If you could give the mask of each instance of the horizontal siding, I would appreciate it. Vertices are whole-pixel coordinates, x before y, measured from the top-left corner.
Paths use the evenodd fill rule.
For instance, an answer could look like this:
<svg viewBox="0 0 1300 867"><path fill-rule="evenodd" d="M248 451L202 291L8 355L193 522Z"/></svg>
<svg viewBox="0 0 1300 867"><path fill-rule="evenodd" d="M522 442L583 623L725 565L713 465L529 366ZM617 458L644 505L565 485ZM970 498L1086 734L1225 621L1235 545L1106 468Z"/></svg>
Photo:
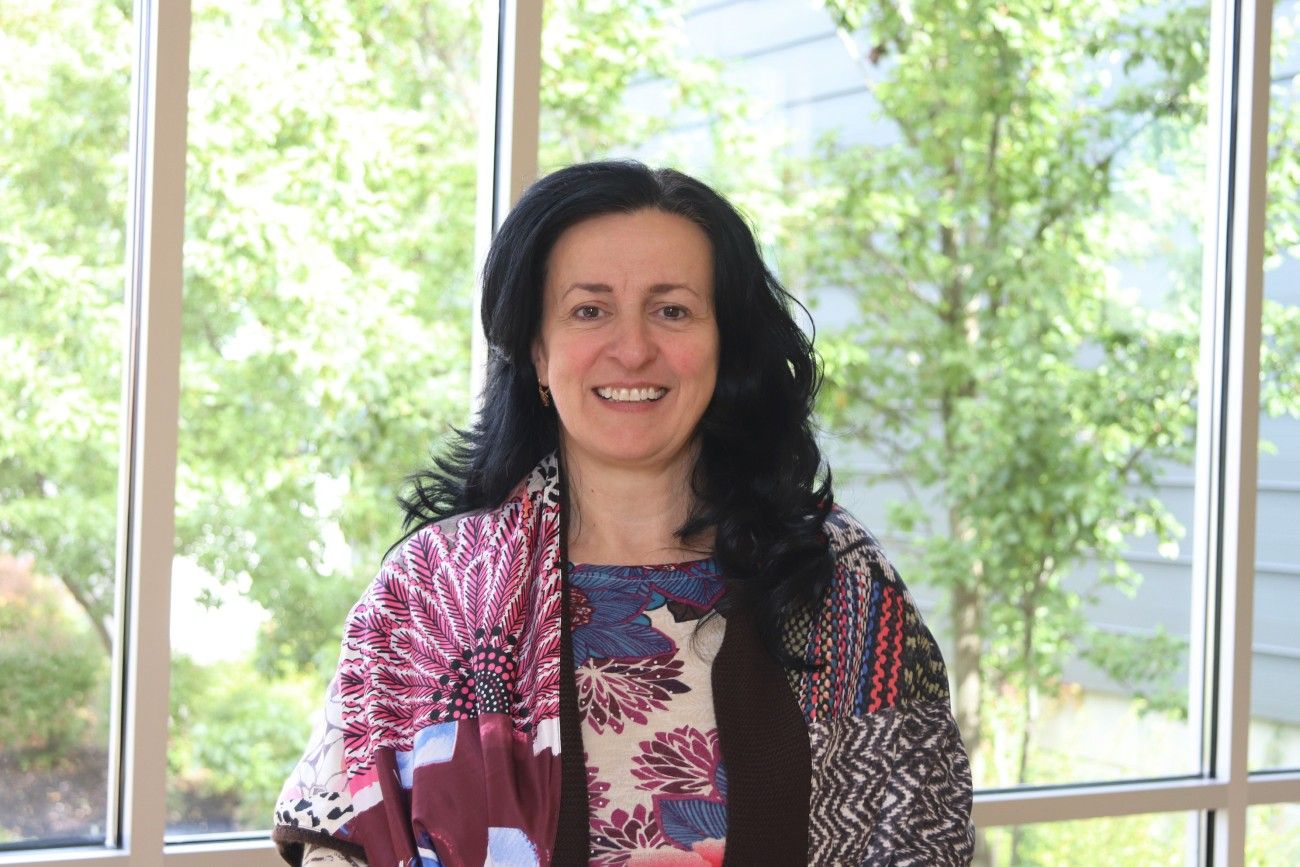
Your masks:
<svg viewBox="0 0 1300 867"><path fill-rule="evenodd" d="M825 133L835 132L845 144L893 141L893 128L876 118L868 84L880 71L856 58L869 48L862 34L855 35L852 52L835 32L826 10L801 0L720 0L695 4L685 19L690 54L724 60L727 81L744 88L763 107L757 125L794 132L793 149L802 153ZM1258 505L1254 709L1262 717L1300 724L1300 564L1300 420L1262 419L1261 435L1277 452L1261 454ZM1173 561L1157 555L1154 539L1131 539L1130 563L1145 577L1134 598L1104 587L1087 616L1099 626L1119 632L1148 633L1158 625L1174 635L1189 636L1191 595L1192 468L1167 466L1157 495L1189 532ZM869 458L850 444L829 442L838 481L838 498L871 527L885 528L885 504L903 495L897 484L863 485L861 475L870 468ZM672 153L687 164L704 164L709 148L706 117L681 117L671 135ZM1300 262L1289 260L1266 275L1266 296L1279 303L1300 304ZM814 317L824 322L853 321L854 305L851 290L826 290L813 300ZM667 112L667 95L659 82L641 81L632 88L628 101L639 110ZM924 576L907 576L939 633L945 620L935 591L924 586ZM1166 269L1150 262L1120 265L1125 280L1138 284L1164 280ZM1077 664L1067 674L1093 689L1115 689L1101 674ZM1275 67L1275 82L1300 73L1300 45ZM1077 569L1069 581L1081 589L1097 582L1097 565L1089 562ZM1294 14L1297 0L1284 0L1276 14ZM887 545L905 551L908 540L884 536ZM667 145L652 144L637 151L645 155Z"/></svg>

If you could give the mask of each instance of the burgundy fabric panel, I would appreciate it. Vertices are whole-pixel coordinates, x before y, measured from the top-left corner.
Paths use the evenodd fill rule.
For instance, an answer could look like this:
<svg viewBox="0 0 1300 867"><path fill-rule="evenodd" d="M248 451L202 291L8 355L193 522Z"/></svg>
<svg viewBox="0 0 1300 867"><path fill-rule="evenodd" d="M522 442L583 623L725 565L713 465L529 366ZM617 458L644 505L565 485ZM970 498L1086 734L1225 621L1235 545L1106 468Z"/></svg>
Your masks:
<svg viewBox="0 0 1300 867"><path fill-rule="evenodd" d="M379 803L358 813L349 823L352 840L361 844L364 849L366 861L370 864L395 864L404 863L416 855L414 839L409 823L408 794L401 785L396 766L395 754L390 748L376 750L374 757L375 768L383 798Z"/></svg>
<svg viewBox="0 0 1300 867"><path fill-rule="evenodd" d="M382 812L386 823L386 833L382 838L391 848L391 852L377 862L367 846L367 860L371 863L405 863L417 855L409 812L410 795L401 784L394 751L386 748L375 752L375 766L383 799L372 812ZM380 838L380 834L366 834L365 841Z"/></svg>
<svg viewBox="0 0 1300 867"><path fill-rule="evenodd" d="M724 865L807 865L808 861L811 752L806 722L782 668L763 646L751 614L743 604L736 604L727 613L726 633L713 665L712 682L720 748L728 777L728 824Z"/></svg>
<svg viewBox="0 0 1300 867"><path fill-rule="evenodd" d="M539 859L545 865L554 842L559 806L561 779L561 759L548 748L534 755L531 739L514 731L511 719L502 713L479 716L478 729L484 761L481 773L489 794L486 811L488 827L521 828L538 848Z"/></svg>
<svg viewBox="0 0 1300 867"><path fill-rule="evenodd" d="M412 825L423 829L432 838L435 851L445 867L482 867L487 855L487 826L483 818L487 815L490 794L484 775L484 750L476 720L459 721L455 747L450 761L423 765L413 770L415 796L410 819Z"/></svg>
<svg viewBox="0 0 1300 867"><path fill-rule="evenodd" d="M487 829L492 827L521 829L538 848L543 865L555 834L560 780L560 759L547 748L534 755L531 739L514 731L511 718L504 714L485 714L475 719L458 723L456 744L450 760L418 766L412 771L415 795L411 822L433 839L434 848L445 867L481 866L487 858Z"/></svg>

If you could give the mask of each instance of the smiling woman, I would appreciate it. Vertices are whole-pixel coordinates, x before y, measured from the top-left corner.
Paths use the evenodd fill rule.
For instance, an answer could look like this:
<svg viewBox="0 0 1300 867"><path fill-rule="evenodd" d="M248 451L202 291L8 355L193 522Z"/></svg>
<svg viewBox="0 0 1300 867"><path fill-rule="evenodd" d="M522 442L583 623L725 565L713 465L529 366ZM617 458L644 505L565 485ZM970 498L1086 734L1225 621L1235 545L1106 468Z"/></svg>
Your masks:
<svg viewBox="0 0 1300 867"><path fill-rule="evenodd" d="M408 530L348 619L339 667L314 737L279 801L274 836L291 864L329 850L376 864L615 864L646 857L664 864L969 863L973 843L969 765L951 713L943 660L901 580L866 529L838 506L809 419L820 376L811 344L790 316L791 299L763 263L752 234L735 209L710 188L681 173L610 161L573 166L542 179L526 192L493 241L483 272L483 325L492 351L479 419L435 469L418 476L407 504Z"/></svg>
<svg viewBox="0 0 1300 867"><path fill-rule="evenodd" d="M569 557L590 562L665 562L688 554L672 544L668 549L628 550L629 539L656 544L675 535L689 486L697 428L713 395L718 365L718 328L713 314L712 257L708 237L700 227L681 216L654 209L594 216L566 230L551 251L543 294L543 314L532 354L541 387L549 391L563 426L564 455L569 478L584 499L611 497L613 501L588 501L569 541ZM659 531L646 533L644 508L632 505L657 489L668 498L655 509ZM602 484L585 483L600 477Z"/></svg>

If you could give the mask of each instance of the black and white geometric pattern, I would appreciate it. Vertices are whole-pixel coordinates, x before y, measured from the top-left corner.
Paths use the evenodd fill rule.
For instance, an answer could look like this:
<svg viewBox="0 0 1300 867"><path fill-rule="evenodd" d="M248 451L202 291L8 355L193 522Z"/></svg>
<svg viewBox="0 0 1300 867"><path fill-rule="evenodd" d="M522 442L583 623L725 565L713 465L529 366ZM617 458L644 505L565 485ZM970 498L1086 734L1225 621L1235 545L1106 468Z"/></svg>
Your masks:
<svg viewBox="0 0 1300 867"><path fill-rule="evenodd" d="M814 724L810 730L813 781L809 820L809 864L822 865L877 865L895 867L962 867L972 861L975 829L969 822L971 807L970 767L947 701L939 701L887 709L873 714Z"/></svg>

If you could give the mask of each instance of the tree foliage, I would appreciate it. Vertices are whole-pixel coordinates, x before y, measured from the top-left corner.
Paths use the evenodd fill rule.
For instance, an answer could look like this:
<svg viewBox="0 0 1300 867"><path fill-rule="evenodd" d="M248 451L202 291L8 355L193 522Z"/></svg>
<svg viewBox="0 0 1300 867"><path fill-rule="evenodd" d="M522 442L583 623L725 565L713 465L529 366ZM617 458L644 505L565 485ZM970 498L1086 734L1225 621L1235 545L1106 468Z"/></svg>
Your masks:
<svg viewBox="0 0 1300 867"><path fill-rule="evenodd" d="M994 688L1011 684L1025 697L1020 768L1005 784L1035 780L1029 764L1034 693L1060 683L1064 664L1082 653L1121 682L1167 678L1184 652L1166 636L1120 642L1097 632L1084 615L1100 584L1083 582L1080 569L1091 560L1103 564L1099 582L1132 591L1141 579L1122 556L1132 536L1154 535L1162 551L1174 551L1182 531L1154 492L1163 469L1189 461L1194 437L1199 319L1200 230L1209 16L1206 6L1128 2L1049 3L1038 0L893 3L841 0L826 4L846 32L864 34L878 112L895 134L889 141L850 147L828 143L805 172L818 198L794 216L790 236L808 241L800 256L809 285L843 287L855 297L858 316L850 327L824 338L829 383L822 409L832 433L865 445L879 469L876 480L898 482L910 495L891 508L893 528L911 536L919 579L944 590L954 644L952 663L959 720L968 743L977 749L985 732L980 709ZM1294 373L1279 362L1297 337L1294 315L1270 308L1269 411L1297 411ZM1162 266L1144 295L1114 263ZM1275 179L1294 178L1295 155L1285 148L1275 152ZM1295 192L1280 181L1272 195L1290 202ZM1272 246L1294 228L1274 227ZM1171 237L1189 239L1182 249L1164 242Z"/></svg>
<svg viewBox="0 0 1300 867"><path fill-rule="evenodd" d="M173 821L189 821L206 809L260 825L306 717L287 715L298 671L322 680L335 662L340 620L401 530L393 495L451 426L466 422L479 106L478 4L344 0L245 0L193 4L175 550L213 578L199 600L213 607L232 592L241 592L271 613L257 638L256 669L223 663L203 668L178 656L174 668L171 761ZM61 581L99 632L101 664L111 649L122 358L125 318L123 262L131 37L130 6L9 4L0 13L6 95L0 143L0 351L0 391L14 411L0 420L0 546L33 556L36 569ZM649 135L667 122L616 109L640 60L679 83L674 102L688 105L700 76L674 67L672 3L649 0L643 4L552 3L545 77L551 152L562 161L593 155L606 130L636 122ZM33 698L5 719L17 726L52 709ZM61 675L50 688L74 701L81 687Z"/></svg>
<svg viewBox="0 0 1300 867"><path fill-rule="evenodd" d="M425 459L435 435L468 415L466 362L472 289L478 39L473 4L436 10L417 3L251 1L238 5L210 3L196 7L193 39L177 538L178 550L227 583L244 580L250 596L274 615L262 645L263 666L332 663L339 611L345 611L400 530L392 498L403 473Z"/></svg>
<svg viewBox="0 0 1300 867"><path fill-rule="evenodd" d="M81 1L53 6L32 2L5 3L0 13L0 169L0 377L0 545L5 551L33 555L40 573L62 577L107 647L113 603L122 358L125 215L131 36L129 12L120 5Z"/></svg>
<svg viewBox="0 0 1300 867"><path fill-rule="evenodd" d="M90 626L75 610L69 611L55 581L30 573L30 563L0 555L0 646L0 678L11 697L0 717L0 739L19 767L57 768L88 739L92 741L106 734L107 689L103 678L108 666Z"/></svg>
<svg viewBox="0 0 1300 867"><path fill-rule="evenodd" d="M891 505L893 529L911 535L916 577L943 590L951 617L959 713L968 741L979 742L981 701L997 686L1029 695L1059 683L1065 661L1081 653L1161 709L1178 703L1159 687L1183 653L1174 638L1126 642L1094 632L1083 615L1096 588L1079 582L1080 564L1102 561L1102 581L1132 590L1140 579L1121 556L1133 534L1174 545L1181 531L1152 493L1163 467L1188 458L1195 410L1199 268L1197 238L1209 15L1204 5L1004 0L826 3L845 35L867 35L863 69L892 140L853 147L830 140L810 159L786 156L752 124L765 108L723 79L721 64L685 52L680 1L548 2L542 73L542 165L637 152L690 158L673 118L692 117L718 182L754 214L789 283L802 290L845 289L856 301L852 326L818 335L828 377L821 413L831 435L861 444L912 495ZM448 428L467 419L478 99L479 5L407 0L201 0L193 5L176 549L213 578L205 600L240 591L270 612L252 664L176 662L173 690L173 817L186 818L203 801L244 823L258 825L296 742L302 673L320 680L333 665L339 621L400 531L393 493ZM0 400L0 550L32 555L36 572L57 578L85 613L104 654L112 633L122 361L126 322L123 263L132 26L129 2L2 5L0 13ZM10 624L61 652L46 670L6 642L8 669L57 687L0 714L0 730L59 712L58 696L87 696L88 636L46 609ZM1276 101L1270 168L1270 262L1300 247L1300 165L1290 147L1300 124L1293 102ZM1264 408L1297 414L1300 317L1272 302L1266 308ZM1167 276L1158 297L1139 296L1113 262L1160 262Z"/></svg>

